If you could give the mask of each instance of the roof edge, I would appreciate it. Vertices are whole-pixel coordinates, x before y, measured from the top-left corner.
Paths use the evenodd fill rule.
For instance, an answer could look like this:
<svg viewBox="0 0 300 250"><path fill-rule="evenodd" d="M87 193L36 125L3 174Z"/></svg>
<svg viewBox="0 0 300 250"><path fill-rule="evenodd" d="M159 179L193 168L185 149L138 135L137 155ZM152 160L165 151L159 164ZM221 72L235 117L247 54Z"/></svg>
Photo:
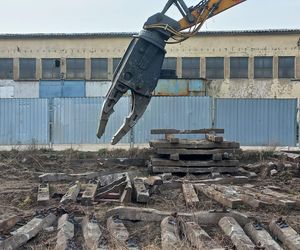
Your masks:
<svg viewBox="0 0 300 250"><path fill-rule="evenodd" d="M28 39L45 38L49 39L66 38L74 39L83 38L120 38L125 37L123 38L131 37L139 33L133 32L102 32L100 33L41 33L7 34L0 34L0 39ZM203 31L196 34L199 36L220 36L233 35L231 36L240 35L263 35L286 34L300 34L300 29L272 29L268 30L243 30L221 31Z"/></svg>

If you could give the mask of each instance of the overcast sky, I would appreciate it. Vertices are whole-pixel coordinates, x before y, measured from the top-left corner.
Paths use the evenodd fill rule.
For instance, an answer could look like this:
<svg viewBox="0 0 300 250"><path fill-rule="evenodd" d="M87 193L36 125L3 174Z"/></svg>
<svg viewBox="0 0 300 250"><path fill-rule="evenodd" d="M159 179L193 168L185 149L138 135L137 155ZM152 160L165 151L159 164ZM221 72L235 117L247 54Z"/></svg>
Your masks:
<svg viewBox="0 0 300 250"><path fill-rule="evenodd" d="M139 31L148 17L162 9L167 0L0 0L1 5L0 26L0 33L62 33L107 32L135 32ZM247 1L211 19L204 26L201 30L228 30L261 29L300 29L300 0L247 0ZM195 5L199 1L186 0L187 5ZM171 17L178 17L177 13L171 11Z"/></svg>

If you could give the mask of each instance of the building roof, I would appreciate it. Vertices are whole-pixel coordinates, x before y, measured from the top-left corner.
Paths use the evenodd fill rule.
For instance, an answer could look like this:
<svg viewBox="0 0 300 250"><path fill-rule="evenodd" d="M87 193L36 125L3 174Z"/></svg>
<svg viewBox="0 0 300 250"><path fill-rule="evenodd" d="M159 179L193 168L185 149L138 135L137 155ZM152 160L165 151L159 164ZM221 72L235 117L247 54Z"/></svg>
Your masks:
<svg viewBox="0 0 300 250"><path fill-rule="evenodd" d="M104 32L102 33L39 33L17 34L0 34L0 39L36 39L40 38L44 39L45 38L49 39L66 38L74 39L83 38L112 38L131 37L138 34L133 32ZM247 35L263 35L286 34L300 34L300 29L272 29L268 30L243 30L221 31L203 31L198 33L199 36L226 36L230 35L234 36Z"/></svg>

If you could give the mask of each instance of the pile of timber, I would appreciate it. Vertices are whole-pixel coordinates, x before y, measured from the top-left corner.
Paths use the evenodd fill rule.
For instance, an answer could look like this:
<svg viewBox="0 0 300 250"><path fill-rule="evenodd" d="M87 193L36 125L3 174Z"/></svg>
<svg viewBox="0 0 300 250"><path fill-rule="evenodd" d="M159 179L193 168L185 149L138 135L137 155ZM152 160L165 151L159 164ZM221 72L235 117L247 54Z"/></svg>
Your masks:
<svg viewBox="0 0 300 250"><path fill-rule="evenodd" d="M151 157L150 164L151 171L154 173L192 173L196 174L209 173L233 173L238 172L239 161L235 159L235 155L240 152L240 147L239 143L235 142L224 141L223 137L216 134L224 134L224 129L210 129L188 130L164 129L155 129L151 130L151 134L164 134L166 138L158 140L150 141L150 146L155 149L156 156ZM174 136L178 134L180 135L185 134L204 134L206 139L181 139Z"/></svg>

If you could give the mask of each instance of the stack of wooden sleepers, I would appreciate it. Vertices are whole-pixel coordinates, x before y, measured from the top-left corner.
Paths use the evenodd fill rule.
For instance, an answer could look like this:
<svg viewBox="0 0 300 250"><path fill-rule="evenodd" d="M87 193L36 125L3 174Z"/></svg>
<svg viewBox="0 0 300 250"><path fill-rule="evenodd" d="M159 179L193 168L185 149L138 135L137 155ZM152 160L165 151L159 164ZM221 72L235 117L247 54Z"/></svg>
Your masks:
<svg viewBox="0 0 300 250"><path fill-rule="evenodd" d="M150 141L150 145L155 151L155 155L151 157L150 164L151 171L154 173L192 173L196 174L207 173L233 173L238 171L239 161L235 159L236 154L240 152L240 147L239 143L235 142L224 141L222 136L217 135L220 134L224 134L224 129L210 129L188 130L164 129L156 129L151 130L151 134L164 134L165 138L163 139ZM204 134L206 139L180 139L174 135L186 135L188 134Z"/></svg>

